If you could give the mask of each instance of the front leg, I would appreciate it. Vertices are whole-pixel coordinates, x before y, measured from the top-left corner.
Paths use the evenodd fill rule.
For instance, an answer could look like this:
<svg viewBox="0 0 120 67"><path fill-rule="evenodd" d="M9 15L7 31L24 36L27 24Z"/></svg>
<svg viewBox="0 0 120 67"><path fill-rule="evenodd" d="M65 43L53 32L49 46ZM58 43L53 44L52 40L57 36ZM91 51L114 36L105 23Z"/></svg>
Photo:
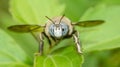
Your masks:
<svg viewBox="0 0 120 67"><path fill-rule="evenodd" d="M43 55L43 51L44 43L44 37L43 39L44 35L43 32L39 33L35 32L36 33L32 32L31 33L37 41L39 44L38 51L39 52L35 54L36 56L41 55Z"/></svg>
<svg viewBox="0 0 120 67"><path fill-rule="evenodd" d="M74 42L75 42L78 53L82 54L80 53L82 53L81 46L79 39L79 32L77 31L73 34Z"/></svg>
<svg viewBox="0 0 120 67"><path fill-rule="evenodd" d="M44 40L43 35L43 33L40 33L39 36L39 54L42 55L43 55L43 52L44 42L43 38Z"/></svg>

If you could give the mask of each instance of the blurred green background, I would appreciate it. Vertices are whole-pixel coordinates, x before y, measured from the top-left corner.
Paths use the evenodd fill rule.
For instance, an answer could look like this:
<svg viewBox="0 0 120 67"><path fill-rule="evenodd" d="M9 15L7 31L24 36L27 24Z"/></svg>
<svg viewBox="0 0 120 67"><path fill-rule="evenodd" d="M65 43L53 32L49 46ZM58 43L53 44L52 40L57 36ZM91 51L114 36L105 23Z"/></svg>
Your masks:
<svg viewBox="0 0 120 67"><path fill-rule="evenodd" d="M62 50L59 48L57 52L56 50L52 56L51 56L53 60L54 58L55 64L49 62L52 62L48 59L45 64L48 66L44 66L46 67L56 67L53 65L58 65L58 67L63 67L66 65L66 67L71 67L68 65L72 65L74 67L120 67L120 33L120 5L120 0L33 0L35 1L29 0L0 0L0 67L33 67L33 61L34 63L34 67L38 67L40 62L42 63L40 64L44 64L41 62L47 58L45 57L41 59L41 57L37 58L34 61L34 53L36 53L38 49L38 44L32 36L31 34L27 33L22 33L24 34L19 33L15 33L7 30L7 27L18 24L38 24L43 25L47 19L43 16L48 16L51 18L57 16L63 15L64 14L70 19L74 22L84 20L97 20L95 19L105 20L105 24L96 27L88 28L84 28L76 27L76 29L80 31L80 39L82 43L83 51L84 51L83 55L83 59L81 55L79 55L73 50L74 48L69 47ZM68 44L70 41L72 45L74 45L71 38L60 43L60 45ZM55 55L59 55L62 56L62 57L56 58ZM67 64L64 64L62 62L63 61ZM58 47L62 47L60 46L59 46L55 48L57 49ZM66 60L66 56L68 58L67 60ZM65 60L59 60L61 59L65 59ZM67 61L69 59L68 63ZM63 64L63 66L59 66L62 65Z"/></svg>

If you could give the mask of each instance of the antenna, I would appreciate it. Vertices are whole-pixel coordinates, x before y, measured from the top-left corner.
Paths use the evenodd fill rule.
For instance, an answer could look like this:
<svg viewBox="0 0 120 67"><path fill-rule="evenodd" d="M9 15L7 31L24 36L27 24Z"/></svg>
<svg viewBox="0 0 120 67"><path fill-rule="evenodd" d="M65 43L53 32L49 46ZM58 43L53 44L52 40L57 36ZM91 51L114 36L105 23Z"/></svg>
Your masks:
<svg viewBox="0 0 120 67"><path fill-rule="evenodd" d="M53 24L55 24L53 20L46 16L45 17L50 20Z"/></svg>
<svg viewBox="0 0 120 67"><path fill-rule="evenodd" d="M59 23L59 25L61 21L65 15L64 13L60 19Z"/></svg>

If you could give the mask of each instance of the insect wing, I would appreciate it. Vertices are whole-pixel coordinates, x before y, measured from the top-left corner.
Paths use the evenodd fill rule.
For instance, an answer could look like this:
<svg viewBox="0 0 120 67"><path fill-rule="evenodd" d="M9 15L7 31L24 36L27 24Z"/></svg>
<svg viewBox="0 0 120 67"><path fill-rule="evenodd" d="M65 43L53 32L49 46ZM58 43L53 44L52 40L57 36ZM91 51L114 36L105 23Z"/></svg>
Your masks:
<svg viewBox="0 0 120 67"><path fill-rule="evenodd" d="M29 32L42 32L44 28L43 26L35 25L16 25L8 27L9 30L16 32L24 33Z"/></svg>
<svg viewBox="0 0 120 67"><path fill-rule="evenodd" d="M81 21L74 24L73 25L84 27L90 27L99 25L104 23L104 21L102 20L91 20L87 21Z"/></svg>

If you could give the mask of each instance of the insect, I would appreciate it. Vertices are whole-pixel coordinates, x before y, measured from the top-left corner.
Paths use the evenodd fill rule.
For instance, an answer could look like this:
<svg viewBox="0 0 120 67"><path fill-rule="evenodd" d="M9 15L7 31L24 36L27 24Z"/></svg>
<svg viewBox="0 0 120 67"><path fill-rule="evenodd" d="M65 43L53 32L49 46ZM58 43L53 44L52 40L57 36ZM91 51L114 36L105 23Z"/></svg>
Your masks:
<svg viewBox="0 0 120 67"><path fill-rule="evenodd" d="M29 32L33 34L34 36L34 32L39 32L39 35L34 37L38 40L39 44L39 52L41 56L43 53L44 41L44 37L45 37L47 38L49 42L50 48L54 46L53 45L57 44L57 42L61 41L61 40L66 38L73 37L74 41L76 45L76 48L78 53L82 53L80 41L78 35L79 37L79 32L73 28L76 26L86 27L90 27L102 24L103 23L105 22L102 20L94 20L82 21L74 23L70 23L72 22L66 17L65 16L65 15L57 17L56 17L52 19L50 19L50 18L46 16L47 20L48 19L47 23L43 26L39 25L14 25L7 28L10 30L16 32L22 32L24 33ZM56 42L53 44L52 41Z"/></svg>

